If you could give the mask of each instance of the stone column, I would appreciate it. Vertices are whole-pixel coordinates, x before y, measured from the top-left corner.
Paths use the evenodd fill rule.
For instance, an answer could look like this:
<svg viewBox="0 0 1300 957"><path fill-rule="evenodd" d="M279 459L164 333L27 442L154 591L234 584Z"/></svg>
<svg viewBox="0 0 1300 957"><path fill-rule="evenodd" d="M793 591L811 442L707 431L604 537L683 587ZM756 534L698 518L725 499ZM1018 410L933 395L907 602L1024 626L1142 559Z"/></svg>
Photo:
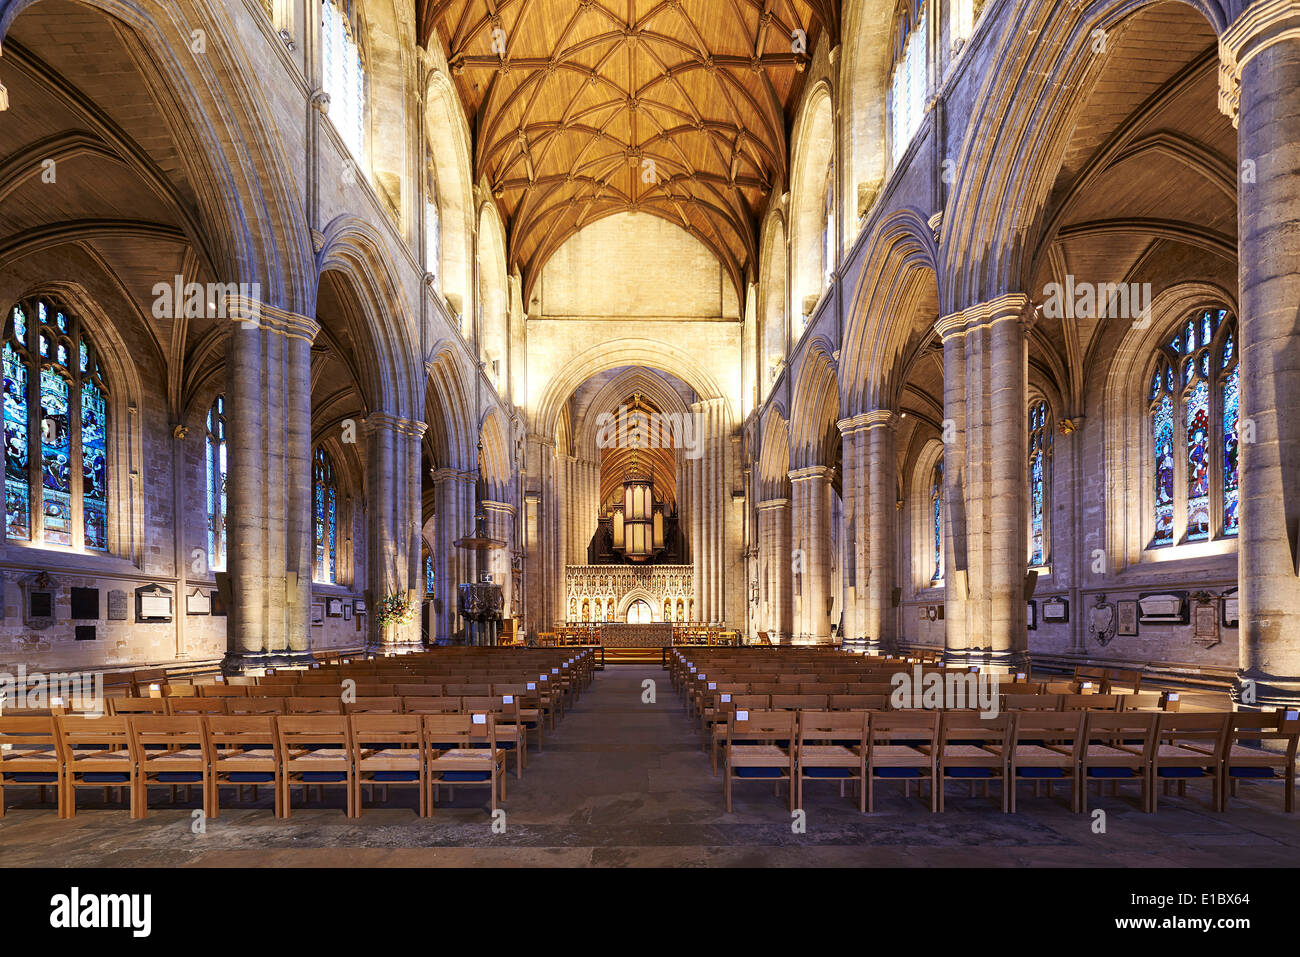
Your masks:
<svg viewBox="0 0 1300 957"><path fill-rule="evenodd" d="M488 553L488 571L493 574L503 590L503 616L507 618L515 616L511 558L514 548L514 531L515 509L511 503L485 500L482 504L486 515L486 526L489 537L506 542L506 548Z"/></svg>
<svg viewBox="0 0 1300 957"><path fill-rule="evenodd" d="M1220 106L1238 128L1238 159L1243 173L1239 190L1240 376L1240 528L1238 540L1240 619L1237 700L1249 706L1296 707L1300 702L1300 419L1300 340L1297 323L1300 307L1300 92L1300 1L1268 0L1251 6L1220 38Z"/></svg>
<svg viewBox="0 0 1300 957"><path fill-rule="evenodd" d="M793 630L791 597L792 559L790 498L776 498L758 503L758 538L761 558L765 566L764 587L765 600L762 630L767 630L773 643L789 643Z"/></svg>
<svg viewBox="0 0 1300 957"><path fill-rule="evenodd" d="M473 506L475 473L446 468L432 471L435 486L437 523L435 565L436 578L437 638L440 642L449 642L461 627L456 605L457 585L470 580L472 555L456 547L453 542L473 532Z"/></svg>
<svg viewBox="0 0 1300 957"><path fill-rule="evenodd" d="M370 597L367 644L377 650L386 653L415 650L422 646L418 617L408 623L381 627L378 622L378 605L387 595L398 594L418 603L423 592L412 569L418 566L420 518L420 504L418 493L413 494L413 475L418 474L421 438L427 426L423 423L380 412L373 412L365 419L369 529L367 537L368 553L367 568Z"/></svg>
<svg viewBox="0 0 1300 957"><path fill-rule="evenodd" d="M730 561L725 545L732 505L727 468L729 441L724 400L712 399L695 403L689 409L695 417L699 458L688 459L690 544L694 570L694 618L705 623L722 623L726 621L725 594L726 579L725 568Z"/></svg>
<svg viewBox="0 0 1300 957"><path fill-rule="evenodd" d="M897 615L893 603L897 518L897 490L895 441L896 419L890 410L873 410L839 423L844 442L846 517L852 501L853 519L847 526L850 535L851 561L857 565L850 582L856 582L854 601L851 607L853 626L846 625L847 634L862 643L867 653L878 654L891 650L896 640Z"/></svg>
<svg viewBox="0 0 1300 957"><path fill-rule="evenodd" d="M310 433L310 346L320 328L316 320L237 297L229 297L224 305L233 322L226 362L227 427L230 483L228 490L228 567L234 595L227 622L227 652L221 668L229 675L262 668L305 664L310 659L308 622L312 570Z"/></svg>
<svg viewBox="0 0 1300 957"><path fill-rule="evenodd" d="M842 492L844 549L846 556L843 572L845 597L843 647L861 652L865 644L866 603L869 578L868 543L866 526L869 497L869 478L865 424L861 416L839 421L837 425L841 434L843 473Z"/></svg>
<svg viewBox="0 0 1300 957"><path fill-rule="evenodd" d="M813 644L829 643L831 626L829 603L831 596L830 515L831 469L823 466L814 466L790 472L792 492L792 537L800 553L797 559L802 567L798 575L801 580L799 611L795 625L798 643Z"/></svg>
<svg viewBox="0 0 1300 957"><path fill-rule="evenodd" d="M1026 609L1023 590L1027 566L1024 543L1027 539L1027 331L1032 320L1032 307L1027 297L1016 293L941 319L939 329L945 345L945 480L947 495L947 534L952 540L944 582L948 593L946 659L953 664L985 664L1000 670L1023 670L1028 667Z"/></svg>

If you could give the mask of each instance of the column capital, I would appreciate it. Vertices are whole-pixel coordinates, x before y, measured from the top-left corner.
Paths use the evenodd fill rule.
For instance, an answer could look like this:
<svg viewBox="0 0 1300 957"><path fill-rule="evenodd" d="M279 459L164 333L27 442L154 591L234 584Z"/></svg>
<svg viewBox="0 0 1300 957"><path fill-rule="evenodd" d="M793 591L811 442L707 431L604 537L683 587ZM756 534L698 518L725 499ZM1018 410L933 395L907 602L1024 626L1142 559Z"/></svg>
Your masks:
<svg viewBox="0 0 1300 957"><path fill-rule="evenodd" d="M972 305L966 309L940 318L935 325L935 329L945 343L950 339L977 329L988 327L1005 320L1017 320L1028 333L1037 318L1037 312L1029 296L1023 293L1010 293L985 302Z"/></svg>
<svg viewBox="0 0 1300 957"><path fill-rule="evenodd" d="M775 498L765 500L758 503L756 507L759 511L770 510L774 510L790 506L790 499L786 498Z"/></svg>
<svg viewBox="0 0 1300 957"><path fill-rule="evenodd" d="M427 423L416 421L382 412L373 412L364 419L364 427L367 433L385 430L400 434L418 438L422 437L428 428Z"/></svg>
<svg viewBox="0 0 1300 957"><path fill-rule="evenodd" d="M826 466L814 466L791 471L787 474L791 482L797 482L815 479L830 480L834 470Z"/></svg>
<svg viewBox="0 0 1300 957"><path fill-rule="evenodd" d="M264 303L243 294L239 294L228 293L222 303L226 316L231 320L239 323L246 328L258 328L290 338L302 339L312 344L322 326L312 317L297 314Z"/></svg>
<svg viewBox="0 0 1300 957"><path fill-rule="evenodd" d="M897 417L893 411L886 409L877 409L868 411L852 417L840 420L837 424L842 436L847 437L856 433L879 427L897 427Z"/></svg>
<svg viewBox="0 0 1300 957"><path fill-rule="evenodd" d="M481 503L485 511L506 513L512 515L516 512L514 505L504 502L489 500L484 499Z"/></svg>
<svg viewBox="0 0 1300 957"><path fill-rule="evenodd" d="M1255 56L1278 42L1300 40L1300 0L1265 0L1250 7L1224 32L1219 41L1219 108L1231 121L1234 128L1238 127L1242 68Z"/></svg>

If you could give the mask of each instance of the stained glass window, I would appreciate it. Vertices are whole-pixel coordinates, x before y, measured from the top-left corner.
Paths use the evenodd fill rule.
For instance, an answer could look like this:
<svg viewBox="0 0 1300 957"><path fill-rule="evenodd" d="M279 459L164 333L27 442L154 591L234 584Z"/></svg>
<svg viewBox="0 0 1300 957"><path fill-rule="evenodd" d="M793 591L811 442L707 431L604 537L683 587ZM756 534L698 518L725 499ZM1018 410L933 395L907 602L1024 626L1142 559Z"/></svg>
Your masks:
<svg viewBox="0 0 1300 957"><path fill-rule="evenodd" d="M365 75L358 33L358 19L352 0L322 0L322 38L324 87L330 99L328 115L355 160L362 158L365 139Z"/></svg>
<svg viewBox="0 0 1300 957"><path fill-rule="evenodd" d="M1051 432L1049 408L1045 400L1033 403L1029 413L1029 471L1030 493L1030 566L1045 566L1048 560L1047 525L1048 499L1050 492L1049 469L1052 436Z"/></svg>
<svg viewBox="0 0 1300 957"><path fill-rule="evenodd" d="M891 91L891 149L893 164L897 164L908 147L923 119L927 86L927 58L925 4L916 0L903 0L896 14Z"/></svg>
<svg viewBox="0 0 1300 957"><path fill-rule="evenodd" d="M7 316L4 333L5 533L8 540L105 551L109 544L108 489L109 474L107 388L100 371L94 348L83 333L79 317L62 307L39 298L14 304ZM37 350L28 349L33 318ZM73 472L78 466L83 474L81 484L73 480Z"/></svg>
<svg viewBox="0 0 1300 957"><path fill-rule="evenodd" d="M227 556L227 452L225 396L218 395L208 413L206 425L206 508L208 531L208 561L210 569L217 571L226 569Z"/></svg>
<svg viewBox="0 0 1300 957"><path fill-rule="evenodd" d="M1154 531L1151 547L1207 541L1216 535L1234 536L1238 529L1238 378L1235 322L1224 309L1200 309L1180 326L1178 334L1159 350L1148 393L1154 463Z"/></svg>
<svg viewBox="0 0 1300 957"><path fill-rule="evenodd" d="M328 453L323 447L317 447L313 462L314 519L315 564L314 577L316 581L332 583L336 582L337 530L337 490L332 462Z"/></svg>
<svg viewBox="0 0 1300 957"><path fill-rule="evenodd" d="M939 582L943 577L943 526L942 522L944 487L944 470L943 461L936 464L932 474L931 501L931 520L933 540L933 554L934 568L931 578L931 582Z"/></svg>

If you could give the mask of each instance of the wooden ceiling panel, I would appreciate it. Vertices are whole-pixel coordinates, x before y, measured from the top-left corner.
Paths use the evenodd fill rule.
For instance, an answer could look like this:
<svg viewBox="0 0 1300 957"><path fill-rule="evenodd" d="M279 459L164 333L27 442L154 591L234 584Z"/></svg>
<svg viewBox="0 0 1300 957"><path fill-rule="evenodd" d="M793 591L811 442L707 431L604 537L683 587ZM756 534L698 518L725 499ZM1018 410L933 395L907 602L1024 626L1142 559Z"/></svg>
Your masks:
<svg viewBox="0 0 1300 957"><path fill-rule="evenodd" d="M756 259L756 223L770 190L788 179L786 137L808 55L821 28L836 26L822 19L834 5L810 0L424 0L416 9L423 43L438 34L475 133L475 179L488 178L510 229L509 264L523 270L526 295L548 257L573 233L603 216L636 209L666 218L700 238L720 258L742 298L745 271ZM807 39L806 48L794 41L799 30Z"/></svg>

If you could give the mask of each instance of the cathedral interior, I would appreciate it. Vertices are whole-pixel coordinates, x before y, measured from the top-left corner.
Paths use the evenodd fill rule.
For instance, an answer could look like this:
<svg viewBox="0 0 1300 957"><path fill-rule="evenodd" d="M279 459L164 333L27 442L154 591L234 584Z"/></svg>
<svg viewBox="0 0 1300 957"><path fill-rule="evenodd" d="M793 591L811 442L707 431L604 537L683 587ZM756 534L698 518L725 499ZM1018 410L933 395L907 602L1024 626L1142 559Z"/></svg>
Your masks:
<svg viewBox="0 0 1300 957"><path fill-rule="evenodd" d="M704 678L709 669L766 698L753 713L795 714L785 744L838 695L887 693L888 674L975 674L1037 698L1098 694L1114 704L1077 712L1150 716L1151 751L1137 791L1089 793L1086 753L1071 767L1076 790L1129 826L1122 846L1105 844L1064 794L1005 801L948 783L947 804L979 804L972 840L990 864L1293 865L1299 841L1292 818L1300 677L1300 1L1273 0L0 0L0 307L3 317L4 540L0 540L0 719L46 716L71 764L38 791L0 774L1 847L9 863L37 865L54 839L66 864L249 863L240 842L166 851L150 838L95 844L143 810L139 834L231 794L208 780L173 807L149 787L145 749L127 787L76 789L73 707L39 676L96 680L127 737L195 700L194 725L237 713L213 688L275 690L292 703L318 670L389 700L457 697L531 700L539 677L555 684L515 723L501 773L529 837L510 857L489 836L453 838L449 864L754 864L794 865L947 866L960 851L940 833L945 784L875 786L896 839L883 837L859 777L850 791L807 785L828 829L815 849L791 846L785 798L747 787L727 730L732 698ZM338 863L336 842L370 864L420 863L422 820L479 821L488 799L468 789L410 793L349 819L377 797L353 759L345 798L283 780L222 814L265 836L272 863ZM1181 715L1215 716L1213 790L1161 780L1160 756ZM1233 765L1240 715L1266 715L1281 742L1283 794L1239 779ZM392 814L399 847L369 845L364 819ZM802 796L803 765L790 757L789 811ZM79 796L82 840L57 838ZM821 698L782 710L782 693Z"/></svg>

